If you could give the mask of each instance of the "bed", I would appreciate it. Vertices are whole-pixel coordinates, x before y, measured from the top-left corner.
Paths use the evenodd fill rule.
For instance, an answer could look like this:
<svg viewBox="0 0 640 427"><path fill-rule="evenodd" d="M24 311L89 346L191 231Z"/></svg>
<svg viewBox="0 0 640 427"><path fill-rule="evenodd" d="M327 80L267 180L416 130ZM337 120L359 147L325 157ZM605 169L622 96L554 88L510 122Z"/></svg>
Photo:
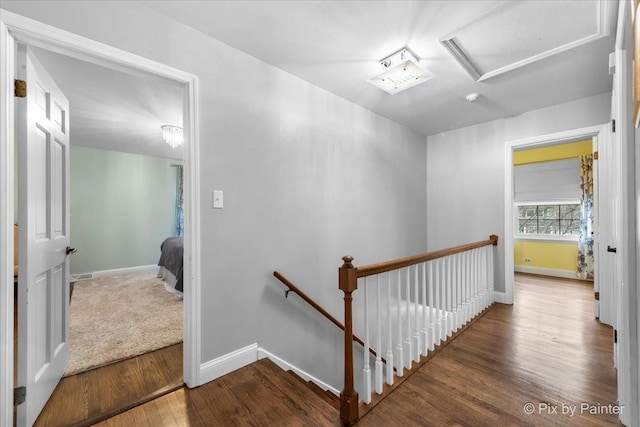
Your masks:
<svg viewBox="0 0 640 427"><path fill-rule="evenodd" d="M182 297L183 291L183 236L177 237L170 237L164 240L161 246L161 255L158 264L159 268L158 273L158 277L164 279L165 287L168 291Z"/></svg>

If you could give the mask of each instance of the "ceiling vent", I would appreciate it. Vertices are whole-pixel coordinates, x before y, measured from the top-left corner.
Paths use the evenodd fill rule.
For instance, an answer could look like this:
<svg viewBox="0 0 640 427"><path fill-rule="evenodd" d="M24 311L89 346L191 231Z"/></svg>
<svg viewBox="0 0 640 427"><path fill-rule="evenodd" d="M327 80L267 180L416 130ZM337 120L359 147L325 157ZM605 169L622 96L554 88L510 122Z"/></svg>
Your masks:
<svg viewBox="0 0 640 427"><path fill-rule="evenodd" d="M383 70L380 74L366 80L370 83L388 93L393 95L427 81L435 76L430 72L419 65L419 59L406 47L379 61Z"/></svg>

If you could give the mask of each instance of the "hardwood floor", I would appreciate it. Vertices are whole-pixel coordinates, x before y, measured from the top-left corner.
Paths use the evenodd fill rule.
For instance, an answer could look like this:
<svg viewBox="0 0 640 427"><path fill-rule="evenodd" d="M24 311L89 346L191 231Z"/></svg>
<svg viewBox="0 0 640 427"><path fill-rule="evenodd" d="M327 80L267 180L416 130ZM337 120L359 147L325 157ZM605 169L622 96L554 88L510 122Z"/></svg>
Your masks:
<svg viewBox="0 0 640 427"><path fill-rule="evenodd" d="M603 413L614 409L616 394L616 379L613 367L612 330L593 319L593 289L590 283L517 274L514 306L496 305L362 418L361 426L400 425L439 426L444 425L481 426L517 425L522 426L588 426L619 425L616 414ZM104 427L128 426L301 425L339 425L338 411L268 360L262 360L195 389L180 389L98 424ZM527 415L528 403L534 412Z"/></svg>
<svg viewBox="0 0 640 427"><path fill-rule="evenodd" d="M337 410L296 379L266 358L193 390L184 388L98 424L103 427L110 426L231 426L262 425L283 426L340 425Z"/></svg>
<svg viewBox="0 0 640 427"><path fill-rule="evenodd" d="M518 274L516 278L514 306L497 305L457 339L451 343L362 420L361 425L365 426L391 422L406 425L451 425L494 426L499 425L570 426L618 425L617 415L591 415L588 410L602 411L602 405L616 404L616 378L613 366L612 329L593 319L593 285L587 282ZM532 404L533 414L525 414L526 403ZM565 413L575 408L575 415L562 414L564 404ZM583 403L590 406L581 409Z"/></svg>
<svg viewBox="0 0 640 427"><path fill-rule="evenodd" d="M43 427L66 426L79 426L90 425L105 419L183 387L182 344L176 344L162 349L71 376L62 379L34 425Z"/></svg>

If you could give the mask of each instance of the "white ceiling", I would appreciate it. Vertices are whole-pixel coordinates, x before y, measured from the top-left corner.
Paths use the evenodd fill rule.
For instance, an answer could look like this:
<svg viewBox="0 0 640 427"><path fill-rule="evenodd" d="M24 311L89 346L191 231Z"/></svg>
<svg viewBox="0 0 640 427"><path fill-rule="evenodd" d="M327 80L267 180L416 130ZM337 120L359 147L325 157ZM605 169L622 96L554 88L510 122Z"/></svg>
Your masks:
<svg viewBox="0 0 640 427"><path fill-rule="evenodd" d="M139 77L110 69L41 49L33 48L37 58L47 70L70 102L70 145L99 149L133 153L179 160L183 158L183 147L172 148L162 140L161 126L167 124L182 126L182 111L183 93L181 88L160 80Z"/></svg>
<svg viewBox="0 0 640 427"><path fill-rule="evenodd" d="M608 55L614 48L617 2L605 0L503 1L246 1L145 1L147 6L249 54L423 134L428 135L610 91L612 82L608 72ZM402 93L390 95L364 81L380 71L379 60L407 45L437 77ZM452 36L484 73L518 61L524 65L479 82L473 80L438 41ZM480 92L478 100L471 104L466 101L466 94ZM527 64L549 50L559 53Z"/></svg>
<svg viewBox="0 0 640 427"><path fill-rule="evenodd" d="M148 7L320 87L426 135L519 114L531 110L611 91L612 80L608 73L608 55L614 48L617 2L604 0L469 1L179 1L141 1ZM144 79L38 49L37 55L69 98L72 144L177 159L182 159L182 148L172 149L162 142L160 126L164 124L181 124L182 90L165 82ZM365 81L381 71L380 60L407 45L436 77L422 84L395 95L389 95ZM439 42L452 38L483 77L477 82ZM464 98L473 91L481 94L476 102L470 103Z"/></svg>

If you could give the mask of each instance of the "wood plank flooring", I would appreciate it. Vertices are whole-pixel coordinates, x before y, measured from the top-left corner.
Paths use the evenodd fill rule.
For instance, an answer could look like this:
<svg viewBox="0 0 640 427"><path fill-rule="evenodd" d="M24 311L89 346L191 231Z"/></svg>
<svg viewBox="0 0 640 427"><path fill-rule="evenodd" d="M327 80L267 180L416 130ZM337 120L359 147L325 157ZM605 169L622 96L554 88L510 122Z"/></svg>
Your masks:
<svg viewBox="0 0 640 427"><path fill-rule="evenodd" d="M340 425L337 410L318 396L309 388L267 359L264 359L195 389L184 388L98 424L98 426L147 426L151 427L164 426L258 426L262 425L287 426Z"/></svg>
<svg viewBox="0 0 640 427"><path fill-rule="evenodd" d="M468 426L590 426L619 425L616 414L602 414L603 410L616 403L616 380L613 366L612 329L593 319L593 288L591 283L518 274L516 280L514 306L497 305L441 351L359 421L361 426L400 425L433 426L455 425ZM282 426L297 425L333 426L340 425L338 411L268 360L262 360L195 389L180 389L98 424L103 427L136 426L206 426L223 425ZM532 405L533 414L524 413L528 403ZM575 409L573 416L564 412ZM589 414L593 409L600 414ZM581 404L590 405L581 410Z"/></svg>
<svg viewBox="0 0 640 427"><path fill-rule="evenodd" d="M613 367L612 329L593 319L593 286L587 282L554 279L529 275L516 275L515 306L497 305L457 339L450 344L362 420L363 427L391 423L405 425L460 425L483 426L510 425L539 426L586 426L619 425L616 415L592 415L587 412L595 405L616 405L616 379ZM524 408L527 403L533 404L533 414L527 415ZM575 415L562 414L564 404L565 413L575 408ZM582 403L590 406L580 413Z"/></svg>
<svg viewBox="0 0 640 427"><path fill-rule="evenodd" d="M74 426L90 425L105 419L183 387L183 345L179 343L162 349L64 378L60 382L35 423L35 427Z"/></svg>

